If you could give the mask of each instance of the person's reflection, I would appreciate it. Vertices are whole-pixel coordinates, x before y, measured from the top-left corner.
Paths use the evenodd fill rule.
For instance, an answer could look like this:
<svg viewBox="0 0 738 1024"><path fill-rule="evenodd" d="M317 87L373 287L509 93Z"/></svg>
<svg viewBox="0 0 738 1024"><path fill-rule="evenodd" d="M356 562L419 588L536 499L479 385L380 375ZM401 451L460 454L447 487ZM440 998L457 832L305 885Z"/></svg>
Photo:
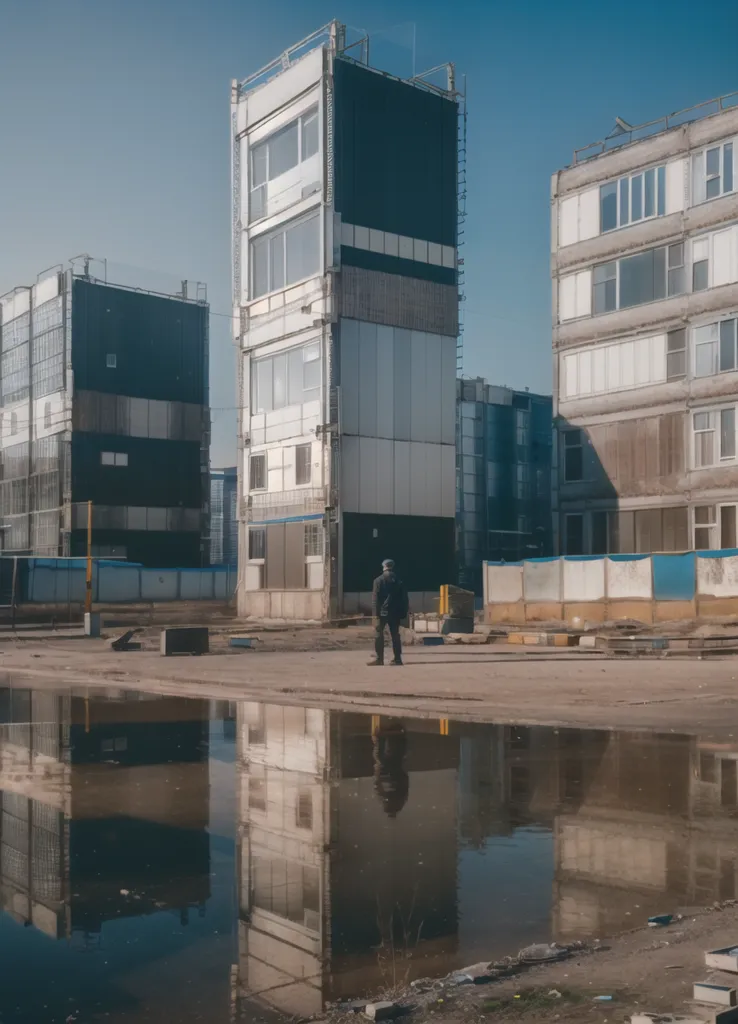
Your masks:
<svg viewBox="0 0 738 1024"><path fill-rule="evenodd" d="M404 761L406 750L406 732L401 723L387 725L375 734L373 740L374 772L374 788L386 814L391 818L395 818L407 802L409 791L409 777L404 768Z"/></svg>

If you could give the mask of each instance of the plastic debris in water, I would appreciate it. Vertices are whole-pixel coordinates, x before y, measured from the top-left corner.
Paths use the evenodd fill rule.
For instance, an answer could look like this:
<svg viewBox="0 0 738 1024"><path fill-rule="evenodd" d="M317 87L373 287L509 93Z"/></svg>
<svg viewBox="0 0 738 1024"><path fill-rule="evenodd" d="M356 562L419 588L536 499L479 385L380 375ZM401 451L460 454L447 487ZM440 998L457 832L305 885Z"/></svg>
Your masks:
<svg viewBox="0 0 738 1024"><path fill-rule="evenodd" d="M673 914L660 914L649 917L648 922L649 927L660 927L669 925L673 920Z"/></svg>

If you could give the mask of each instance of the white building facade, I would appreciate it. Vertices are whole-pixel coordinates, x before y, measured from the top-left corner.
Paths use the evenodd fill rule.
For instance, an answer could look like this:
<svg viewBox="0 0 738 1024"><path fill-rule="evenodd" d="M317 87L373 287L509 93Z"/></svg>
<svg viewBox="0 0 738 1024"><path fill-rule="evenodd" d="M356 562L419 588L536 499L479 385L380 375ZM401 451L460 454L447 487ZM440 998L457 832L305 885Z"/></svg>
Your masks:
<svg viewBox="0 0 738 1024"><path fill-rule="evenodd" d="M555 449L554 529L560 553L597 554L735 547L738 493L738 94L635 129L621 121L610 138L575 154L575 162L552 178L552 244Z"/></svg>
<svg viewBox="0 0 738 1024"><path fill-rule="evenodd" d="M417 78L408 83L379 73L353 57L342 26L335 22L232 90L234 334L239 351L239 613L267 618L321 619L367 610L370 587L384 557L395 558L416 601L451 577L454 545L455 387L458 305L456 258L458 106L451 69L444 89Z"/></svg>

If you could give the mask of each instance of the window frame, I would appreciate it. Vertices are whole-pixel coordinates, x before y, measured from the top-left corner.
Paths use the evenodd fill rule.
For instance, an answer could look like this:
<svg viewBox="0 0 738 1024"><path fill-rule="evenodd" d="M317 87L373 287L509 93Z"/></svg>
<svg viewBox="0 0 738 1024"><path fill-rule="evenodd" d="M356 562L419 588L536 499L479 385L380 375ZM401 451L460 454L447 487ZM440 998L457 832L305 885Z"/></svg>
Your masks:
<svg viewBox="0 0 738 1024"><path fill-rule="evenodd" d="M311 485L312 479L312 442L307 442L295 446L295 487L306 487ZM300 466L300 457L307 455L307 461L305 465ZM306 477L305 479L300 479L300 469Z"/></svg>
<svg viewBox="0 0 738 1024"><path fill-rule="evenodd" d="M253 564L264 564L266 557L266 526L257 526L249 525L247 533L247 561ZM257 536L261 536L261 543L257 545L252 544L252 539ZM263 553L259 554L251 554L255 547Z"/></svg>
<svg viewBox="0 0 738 1024"><path fill-rule="evenodd" d="M266 195L270 183L298 168L321 152L320 105L317 100L310 107L269 134L249 145L248 162L248 177L249 195L248 218L250 224L263 220L269 215L266 200L262 212L254 215L254 193L263 190ZM285 170L270 177L270 143L280 135L286 133L293 125L297 125L296 162ZM317 119L317 148L315 152L304 156L304 145L305 125L313 119ZM254 184L254 159L262 150L266 150L264 180L258 184Z"/></svg>
<svg viewBox="0 0 738 1024"><path fill-rule="evenodd" d="M618 258L592 265L592 291L591 308L593 317L604 315L688 294L685 255L685 242L683 240L641 250ZM663 295L652 297L642 302L632 303L626 306L622 305L621 294L622 263L626 260L632 260L652 253L652 262L656 259L655 254L663 250ZM607 285L614 281L615 304L610 308L598 308L598 289L604 288L605 299L607 299ZM682 289L678 291L671 291L670 280L670 272L681 271L681 281ZM598 270L603 270L612 266L616 269L614 276L604 277L601 281L596 280ZM671 263L672 250L681 249L682 263Z"/></svg>
<svg viewBox="0 0 738 1024"><path fill-rule="evenodd" d="M260 301L274 294L299 285L323 273L324 263L321 206L314 206L309 210L251 238L249 242L249 302ZM315 220L318 232L317 261L317 269L303 277L288 281L288 251L287 236L289 232ZM257 248L266 244L267 289L262 292L256 293L256 277L257 263L255 255ZM272 243L281 238L282 283L275 286L273 280L274 266L272 260Z"/></svg>
<svg viewBox="0 0 738 1024"><path fill-rule="evenodd" d="M584 456L584 442L582 429L577 427L572 427L563 431L562 450L563 473L564 483L576 483L584 481L585 477ZM580 476L569 476L567 464L567 451L576 451L577 449L580 454ZM578 435L578 443L574 444L569 444L566 439L575 435Z"/></svg>
<svg viewBox="0 0 738 1024"><path fill-rule="evenodd" d="M267 452L249 453L249 492L262 492L267 490ZM260 463L263 467L262 476L263 481L261 485L256 485L254 467L256 463Z"/></svg>
<svg viewBox="0 0 738 1024"><path fill-rule="evenodd" d="M604 183L599 186L599 235L606 234L649 220L656 219L666 215L666 163L653 165ZM603 189L614 188L616 204L616 223L614 227L604 228L602 212ZM654 176L654 213L645 214L646 175L652 172ZM642 215L637 218L632 218L634 185L635 180L640 180L640 196ZM622 220L623 206L627 206L627 220ZM625 193L627 191L627 202L625 202ZM622 187L627 183L627 188Z"/></svg>
<svg viewBox="0 0 738 1024"><path fill-rule="evenodd" d="M697 206L735 193L736 189L736 138L729 138L706 146L691 156L691 173L692 205ZM707 161L708 153L718 151L719 171L708 176ZM729 188L725 187L726 150L730 150L730 161ZM719 181L719 191L714 195L708 196L708 181Z"/></svg>
<svg viewBox="0 0 738 1024"><path fill-rule="evenodd" d="M692 325L690 329L692 353L692 374L695 379L704 379L722 374L738 372L738 312L731 316L725 316L707 323ZM723 325L733 324L732 333L733 356L734 366L721 368L723 337L724 332ZM711 368L709 373L698 373L698 349L711 349ZM715 336L705 340L698 340L698 332L710 330Z"/></svg>
<svg viewBox="0 0 738 1024"><path fill-rule="evenodd" d="M315 339L285 350L253 359L250 370L250 395L252 415L263 415L285 408L304 405L310 402L320 400L322 385L322 356L320 339ZM274 362L281 357L286 357L287 372L284 404L274 404ZM295 356L301 352L301 364L300 377L302 388L302 397L300 402L292 402L291 397L293 383L290 378L290 374L294 368ZM318 382L316 386L306 387L307 368L316 362L318 367L317 374ZM267 376L269 389L269 402L264 404L261 392L267 384Z"/></svg>
<svg viewBox="0 0 738 1024"><path fill-rule="evenodd" d="M722 466L735 464L738 460L738 408L735 403L729 403L698 409L691 410L691 437L692 469L697 470L716 468ZM732 439L732 454L723 455L724 447L723 414L731 413L733 418ZM697 436L712 434L711 455L711 461L702 462L698 454ZM708 426L697 428L696 423L699 416L708 417Z"/></svg>

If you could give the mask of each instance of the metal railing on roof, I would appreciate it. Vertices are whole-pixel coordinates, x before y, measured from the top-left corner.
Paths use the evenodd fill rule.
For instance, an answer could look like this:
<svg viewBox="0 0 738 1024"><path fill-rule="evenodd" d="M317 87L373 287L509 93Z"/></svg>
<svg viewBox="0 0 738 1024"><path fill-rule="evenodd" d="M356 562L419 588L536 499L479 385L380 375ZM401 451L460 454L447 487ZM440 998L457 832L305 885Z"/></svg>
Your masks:
<svg viewBox="0 0 738 1024"><path fill-rule="evenodd" d="M575 149L573 156L573 166L624 146L721 112L738 106L738 90L721 96L669 114L655 120L635 126L630 125L620 118L616 118L616 128L603 140Z"/></svg>

